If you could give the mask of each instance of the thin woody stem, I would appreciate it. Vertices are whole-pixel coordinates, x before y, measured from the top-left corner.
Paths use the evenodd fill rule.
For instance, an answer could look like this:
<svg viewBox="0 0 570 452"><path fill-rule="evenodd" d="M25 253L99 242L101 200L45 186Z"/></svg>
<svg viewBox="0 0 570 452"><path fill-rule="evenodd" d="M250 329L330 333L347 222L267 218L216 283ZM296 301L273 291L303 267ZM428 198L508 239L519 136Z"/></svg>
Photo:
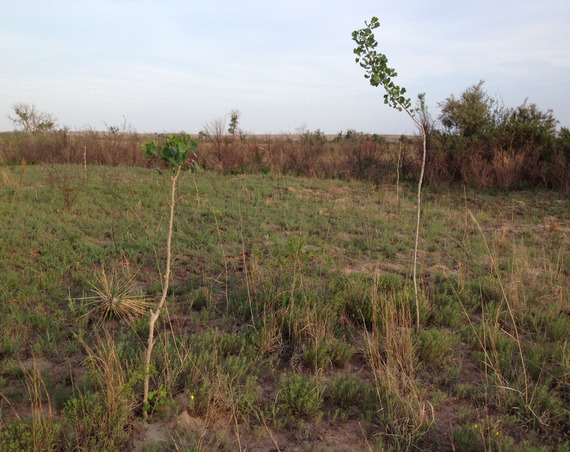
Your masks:
<svg viewBox="0 0 570 452"><path fill-rule="evenodd" d="M426 133L423 125L410 111L407 107L400 102L397 98L392 95L385 84L382 81L381 83L384 88L404 111L405 111L421 130L423 143L422 164L418 183L417 198L417 213L415 239L413 258L413 280L416 311L416 329L420 328L419 295L417 280L417 260L419 244L419 237L421 217L421 191L425 169L426 151L427 153Z"/></svg>
<svg viewBox="0 0 570 452"><path fill-rule="evenodd" d="M169 227L167 241L167 256L162 295L156 309L150 311L149 329L149 333L145 363L145 372L143 388L143 416L145 421L148 416L148 411L146 407L148 400L149 393L150 365L151 357L154 344L154 326L160 315L162 309L166 301L169 287L171 268L171 246L173 226L176 188L176 183L182 166L178 166L175 172L171 177L171 187L170 210Z"/></svg>

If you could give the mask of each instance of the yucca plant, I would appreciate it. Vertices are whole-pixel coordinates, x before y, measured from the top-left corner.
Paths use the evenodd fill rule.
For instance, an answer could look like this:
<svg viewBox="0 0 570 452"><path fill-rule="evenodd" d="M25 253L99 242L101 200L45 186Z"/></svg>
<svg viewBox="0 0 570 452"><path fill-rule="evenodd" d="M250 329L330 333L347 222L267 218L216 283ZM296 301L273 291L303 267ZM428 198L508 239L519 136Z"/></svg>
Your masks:
<svg viewBox="0 0 570 452"><path fill-rule="evenodd" d="M102 265L100 269L96 274L94 283L89 283L91 291L94 295L82 298L90 308L87 314L97 313L99 316L100 321L107 319L116 319L122 321L130 322L146 314L152 305L148 297L141 293L135 281L136 274L131 274L125 266L115 267L108 273Z"/></svg>

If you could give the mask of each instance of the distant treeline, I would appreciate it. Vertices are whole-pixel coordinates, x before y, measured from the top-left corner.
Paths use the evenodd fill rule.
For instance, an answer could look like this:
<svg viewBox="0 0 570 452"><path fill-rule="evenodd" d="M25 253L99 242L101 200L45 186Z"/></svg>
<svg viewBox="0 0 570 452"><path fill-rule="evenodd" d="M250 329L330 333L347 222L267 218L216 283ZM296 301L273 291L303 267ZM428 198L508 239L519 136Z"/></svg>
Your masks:
<svg viewBox="0 0 570 452"><path fill-rule="evenodd" d="M426 180L430 185L439 186L458 184L506 190L539 187L568 191L570 187L570 131L564 127L557 129L558 122L551 111L541 111L533 104L524 103L516 108L505 108L485 93L481 82L464 91L459 98L451 96L439 105L442 112L435 122L425 109L418 113L427 134ZM210 122L196 137L199 143L197 164L204 169L234 174L256 172L278 173L329 178L362 179L380 184L395 181L398 168L401 180L415 181L420 171L421 145L419 138L371 135L350 130L332 137L319 131L307 131L294 135L251 136L244 133L237 127L237 110L228 130L222 120ZM148 166L152 164L144 157L141 147L143 142L153 139L158 142L167 140L166 134L139 134L124 127L109 127L106 132L89 131L71 132L67 129L55 129L53 117L36 111L34 106L18 104L13 107L17 114L12 120L22 131L0 134L0 163L17 164L24 160L29 163L80 163L110 165ZM42 120L28 121L35 116L47 115Z"/></svg>

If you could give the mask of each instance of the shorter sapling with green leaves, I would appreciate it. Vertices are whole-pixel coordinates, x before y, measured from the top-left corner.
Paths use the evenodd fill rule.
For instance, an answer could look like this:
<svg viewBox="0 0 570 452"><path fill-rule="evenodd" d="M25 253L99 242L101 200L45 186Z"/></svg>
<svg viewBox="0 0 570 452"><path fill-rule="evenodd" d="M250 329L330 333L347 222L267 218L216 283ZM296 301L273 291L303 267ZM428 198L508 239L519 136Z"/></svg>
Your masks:
<svg viewBox="0 0 570 452"><path fill-rule="evenodd" d="M169 227L168 231L165 274L161 276L161 281L164 280L162 295L155 309L150 311L149 334L145 363L145 374L143 392L143 413L145 420L148 416L150 366L152 351L154 344L154 326L159 317L167 297L170 279L171 267L171 247L175 205L176 201L176 186L177 180L183 166L188 162L189 154L196 158L196 151L199 144L189 136L181 137L171 135L163 146L159 147L153 140L142 145L146 157L161 159L171 170L171 195L169 204L170 208ZM193 160L191 169L196 168L195 160Z"/></svg>

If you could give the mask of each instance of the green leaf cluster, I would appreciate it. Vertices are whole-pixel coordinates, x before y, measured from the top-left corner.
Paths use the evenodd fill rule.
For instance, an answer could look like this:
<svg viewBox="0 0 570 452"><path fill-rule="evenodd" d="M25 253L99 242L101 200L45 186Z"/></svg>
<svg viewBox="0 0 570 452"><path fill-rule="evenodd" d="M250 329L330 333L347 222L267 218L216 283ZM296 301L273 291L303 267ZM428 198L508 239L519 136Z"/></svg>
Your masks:
<svg viewBox="0 0 570 452"><path fill-rule="evenodd" d="M365 28L352 32L352 39L356 42L357 46L353 51L357 56L355 61L366 70L365 78L369 80L371 85L376 87L381 85L385 88L384 103L400 111L405 110L411 112L415 111L411 108L411 99L404 96L406 89L395 84L393 80L397 75L396 69L388 67L388 60L386 55L376 50L378 43L375 38L373 30L381 26L377 17L372 17L370 23L365 21Z"/></svg>
<svg viewBox="0 0 570 452"><path fill-rule="evenodd" d="M172 170L176 170L186 163L190 152L195 158L198 143L189 136L179 137L171 135L163 146L159 147L156 142L152 140L143 144L144 156L152 158L159 158L169 165Z"/></svg>

